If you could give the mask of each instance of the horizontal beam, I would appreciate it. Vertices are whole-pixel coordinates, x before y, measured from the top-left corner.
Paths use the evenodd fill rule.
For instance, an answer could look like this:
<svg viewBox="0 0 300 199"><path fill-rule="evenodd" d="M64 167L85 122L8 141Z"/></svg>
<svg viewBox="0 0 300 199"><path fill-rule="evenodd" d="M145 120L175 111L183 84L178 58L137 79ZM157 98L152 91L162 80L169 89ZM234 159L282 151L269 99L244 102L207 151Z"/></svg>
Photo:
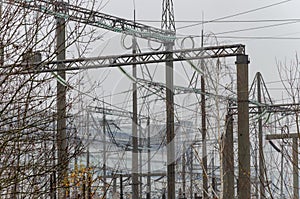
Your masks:
<svg viewBox="0 0 300 199"><path fill-rule="evenodd" d="M249 106L249 114L261 114L258 110L259 106L261 108L263 113L280 113L284 115L289 115L297 113L300 111L300 104L298 103L280 104L258 104L258 102L250 100L249 103L253 105L251 106ZM237 114L237 107L235 106L231 107L230 106L231 114ZM230 100L235 101L235 100L230 99Z"/></svg>
<svg viewBox="0 0 300 199"><path fill-rule="evenodd" d="M296 133L291 133L287 134L270 134L265 136L266 140L270 140L281 139L287 139L296 138L300 138L299 136L300 134Z"/></svg>
<svg viewBox="0 0 300 199"><path fill-rule="evenodd" d="M94 69L112 67L117 67L135 64L142 64L161 63L169 61L186 61L203 59L214 58L229 57L233 57L239 55L245 54L245 46L241 44L234 44L236 45L213 46L201 48L186 49L169 51L149 52L145 53L116 55L108 56L103 56L88 58L81 58L62 60L46 62L28 63L22 63L5 66L8 67L21 66L25 71L26 67L28 70L20 73L36 73L49 72L60 71L62 70L67 71L89 69ZM59 69L50 66L58 64L65 64L67 67ZM172 53L174 57L167 56Z"/></svg>
<svg viewBox="0 0 300 199"><path fill-rule="evenodd" d="M124 117L131 118L133 117L133 113L129 111L125 111L113 109L106 108L94 106L88 106L88 111L92 112L97 113L108 115ZM139 115L138 114L138 118L148 118L147 116Z"/></svg>
<svg viewBox="0 0 300 199"><path fill-rule="evenodd" d="M28 0L24 1L18 0L7 0L2 2L5 3L39 12L54 16L59 18L63 18L67 20L73 21L116 32L134 36L145 39L163 43L168 42L174 41L175 37L175 32L165 31L158 28L153 27L122 18L117 17L91 10L81 7L69 4L65 2L42 0Z"/></svg>
<svg viewBox="0 0 300 199"><path fill-rule="evenodd" d="M140 174L136 174L139 176L144 177L150 176L153 177L166 176L166 173L144 173ZM125 177L130 177L133 175L131 174L111 174L113 175L99 176L98 177L114 178L119 178L120 176Z"/></svg>

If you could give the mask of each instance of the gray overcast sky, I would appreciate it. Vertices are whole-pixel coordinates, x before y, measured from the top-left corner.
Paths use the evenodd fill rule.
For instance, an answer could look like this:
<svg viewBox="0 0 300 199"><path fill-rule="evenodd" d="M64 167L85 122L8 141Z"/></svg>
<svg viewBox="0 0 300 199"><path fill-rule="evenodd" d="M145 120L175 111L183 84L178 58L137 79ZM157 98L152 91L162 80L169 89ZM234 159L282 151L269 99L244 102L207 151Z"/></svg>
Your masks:
<svg viewBox="0 0 300 199"><path fill-rule="evenodd" d="M235 21L246 20L257 21L250 23L240 22L208 23L204 25L204 32L217 34L218 40L220 44L227 44L240 43L245 44L251 61L249 81L252 81L255 73L259 71L262 73L266 82L278 80L276 63L276 59L281 61L294 59L295 53L300 51L300 11L299 13L300 1L296 0L287 1L261 0L242 1L234 0L228 0L224 1L218 0L173 0L176 24L178 29L177 34L182 35L199 35L201 30L201 25L183 28L181 27L193 24L195 22L179 22L184 20L189 21L201 21L204 14L204 20L211 20L263 7L281 2L283 3L266 8L241 15L225 19ZM129 19L133 19L133 13L134 3L136 8L136 20L152 20L157 21L161 20L162 0L108 0L106 5L101 11L105 13ZM233 37L294 37L299 39L258 39L230 38ZM288 21L256 22L259 20L270 20L268 19L276 20L295 19L299 19L299 22L291 23ZM288 24L237 32L229 32L233 31L273 25L284 23L290 23ZM144 23L157 27L161 26L159 22L143 22ZM197 46L201 40L197 37Z"/></svg>
<svg viewBox="0 0 300 199"><path fill-rule="evenodd" d="M215 0L206 0L202 1L196 0L173 0L174 6L175 20L202 20L202 13L204 13L204 20L210 20L262 7L276 3L281 1L267 0L255 0L247 1L229 0L225 1ZM251 58L251 66L257 68L271 67L274 62L276 56L279 59L286 57L288 58L298 51L300 40L258 40L253 39L249 40L243 39L229 39L220 38L219 41L223 41L235 43L243 43L247 45L248 54ZM162 0L121 0L109 0L107 6L103 8L103 12L131 19L133 18L133 7L134 1L136 6L136 16L137 20L143 19L150 20L161 20L161 14ZM278 5L230 18L225 20L252 20L275 19L300 19L300 1L296 0L292 0ZM300 23L296 23L285 25L255 30L216 35L219 36L261 36L274 37L272 36L300 37ZM284 22L257 23L209 23L204 25L204 32L210 32L217 33L229 31L282 23ZM180 29L176 32L179 34L191 34L193 35L200 34L201 25L188 28ZM187 25L192 24L192 22L186 23L176 23L177 28ZM147 23L157 26L157 23Z"/></svg>

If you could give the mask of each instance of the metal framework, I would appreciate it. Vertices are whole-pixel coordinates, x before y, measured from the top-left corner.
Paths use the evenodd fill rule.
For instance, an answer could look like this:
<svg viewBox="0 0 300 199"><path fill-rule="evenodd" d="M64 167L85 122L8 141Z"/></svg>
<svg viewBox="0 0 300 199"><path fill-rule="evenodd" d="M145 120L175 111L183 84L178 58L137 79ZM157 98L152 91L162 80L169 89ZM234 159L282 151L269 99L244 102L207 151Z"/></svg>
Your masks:
<svg viewBox="0 0 300 199"><path fill-rule="evenodd" d="M256 102L250 101L248 102L251 104L257 104L254 106L249 106L249 114L259 114L258 107L261 107L262 111L262 114L267 113L280 113L284 115L291 115L296 113L300 111L300 105L299 103L281 104L266 104L262 103L260 104ZM233 115L237 114L237 107L235 106L231 107L230 106L231 112Z"/></svg>
<svg viewBox="0 0 300 199"><path fill-rule="evenodd" d="M21 64L19 65L29 69L23 73L33 73L50 72L62 70L73 70L112 67L118 67L127 65L138 64L161 63L161 62L170 63L176 61L184 61L211 58L232 57L236 57L237 75L238 85L237 89L238 107L238 132L239 137L238 141L239 173L239 181L238 185L239 189L238 198L250 198L250 187L251 187L249 179L250 169L250 152L249 129L249 118L248 111L249 113L248 86L248 57L245 53L245 46L241 44L216 46L192 49L176 50L168 50L160 52L156 52L110 56L90 58L82 58L66 60L62 60L47 62L32 63L31 66L27 64ZM58 70L55 65L64 63L66 67ZM172 96L173 94L173 81L170 85L167 80L166 86L172 85ZM36 68L35 70L31 70L28 68ZM172 116L167 116L167 118L172 118ZM168 109L166 110L173 111L173 109ZM170 169L172 175L173 169ZM168 182L172 182L172 180L168 180Z"/></svg>
<svg viewBox="0 0 300 199"><path fill-rule="evenodd" d="M298 145L299 133L284 133L280 134L270 134L266 135L266 140L273 141L271 140L280 139L292 139L292 156L293 174L293 197L291 198L295 199L299 199L299 178L298 155ZM282 168L281 173L283 173L283 166ZM283 153L283 152L284 151L280 152ZM281 189L282 191L282 188Z"/></svg>
<svg viewBox="0 0 300 199"><path fill-rule="evenodd" d="M176 28L175 27L175 21L174 16L173 1L171 0L163 0L162 10L163 8L162 15L162 23L161 25L162 29L167 30L174 32L175 32Z"/></svg>
<svg viewBox="0 0 300 199"><path fill-rule="evenodd" d="M86 8L81 7L69 4L65 2L54 0L56 1L40 0L28 0L24 1L18 0L6 0L2 3L10 4L16 6L25 8L54 16L60 18L65 18L63 19L90 25L96 27L101 28L115 32L122 33L149 40L163 43L168 42L172 42L175 38L175 32L171 31L164 30L132 21L127 19L117 17L106 14L96 11L90 10Z"/></svg>
<svg viewBox="0 0 300 199"><path fill-rule="evenodd" d="M113 109L106 108L94 106L88 106L88 110L91 112L104 114L107 115L119 116L122 117L133 118L133 113L129 111L125 111ZM142 115L138 115L138 118L141 119L146 119L149 117Z"/></svg>
<svg viewBox="0 0 300 199"><path fill-rule="evenodd" d="M161 63L171 61L182 61L212 58L230 57L245 54L245 46L241 44L233 44L235 45L214 46L199 48L168 51L151 52L135 54L129 54L106 56L95 57L89 58L83 58L69 59L58 61L43 62L31 63L23 63L6 66L7 67L18 65L29 69L23 73L33 73L50 72L63 70L68 71L74 70L89 69L103 68L112 67L116 67L135 64L142 64ZM65 68L59 69L55 68L55 65L62 63L67 65ZM169 57L170 53L172 53L174 57Z"/></svg>

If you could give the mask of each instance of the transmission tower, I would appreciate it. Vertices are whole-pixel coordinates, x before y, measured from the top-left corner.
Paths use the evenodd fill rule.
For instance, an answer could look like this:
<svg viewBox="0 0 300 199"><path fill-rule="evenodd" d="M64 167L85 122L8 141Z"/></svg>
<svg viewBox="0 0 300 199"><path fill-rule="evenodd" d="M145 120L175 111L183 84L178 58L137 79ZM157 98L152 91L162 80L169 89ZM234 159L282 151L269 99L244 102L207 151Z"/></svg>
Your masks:
<svg viewBox="0 0 300 199"><path fill-rule="evenodd" d="M163 0L163 2L162 9L163 7L162 14L162 22L161 26L162 30L166 30L170 31L175 32L176 28L175 27L174 12L173 5L173 1L171 0Z"/></svg>

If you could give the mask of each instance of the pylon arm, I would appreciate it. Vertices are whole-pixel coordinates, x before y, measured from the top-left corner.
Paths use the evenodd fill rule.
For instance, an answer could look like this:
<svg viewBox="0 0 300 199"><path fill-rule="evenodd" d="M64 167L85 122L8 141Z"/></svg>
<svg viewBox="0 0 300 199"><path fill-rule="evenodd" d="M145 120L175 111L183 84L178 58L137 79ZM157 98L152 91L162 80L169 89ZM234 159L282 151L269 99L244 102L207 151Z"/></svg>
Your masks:
<svg viewBox="0 0 300 199"><path fill-rule="evenodd" d="M62 70L69 71L73 70L90 69L102 68L111 67L116 67L135 64L143 64L160 63L170 61L183 61L205 59L209 58L213 58L230 57L245 54L245 46L241 44L234 45L214 46L210 47L198 48L178 50L169 51L151 52L136 54L128 54L108 56L104 56L88 58L80 58L46 62L14 64L10 66L21 66L28 69L25 73L33 73L50 72ZM67 66L63 69L59 69L52 67L52 65L63 64ZM170 53L172 53L174 57L170 58ZM10 67L9 65L4 67Z"/></svg>

